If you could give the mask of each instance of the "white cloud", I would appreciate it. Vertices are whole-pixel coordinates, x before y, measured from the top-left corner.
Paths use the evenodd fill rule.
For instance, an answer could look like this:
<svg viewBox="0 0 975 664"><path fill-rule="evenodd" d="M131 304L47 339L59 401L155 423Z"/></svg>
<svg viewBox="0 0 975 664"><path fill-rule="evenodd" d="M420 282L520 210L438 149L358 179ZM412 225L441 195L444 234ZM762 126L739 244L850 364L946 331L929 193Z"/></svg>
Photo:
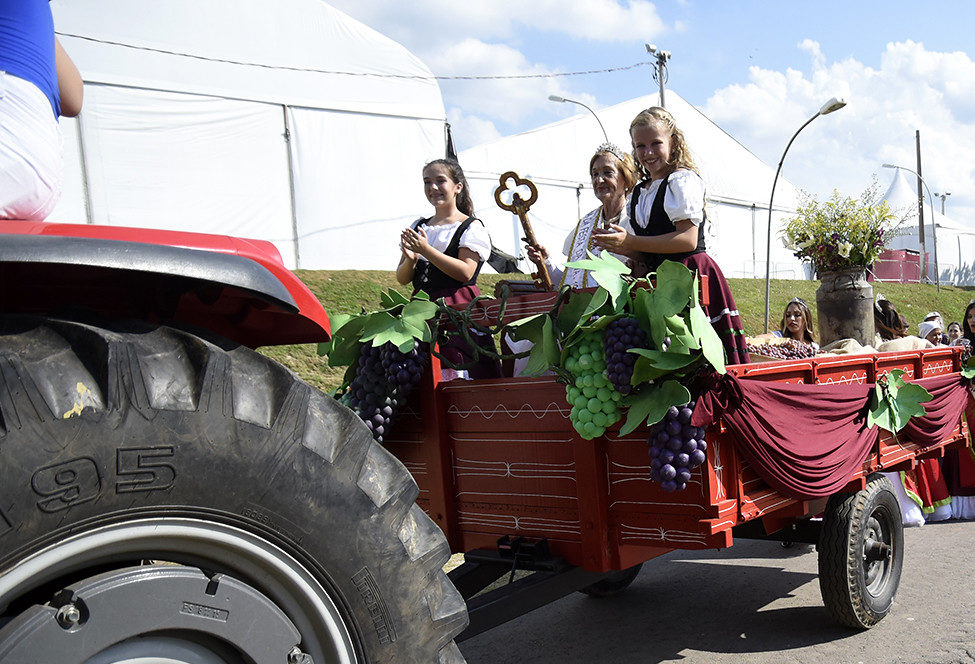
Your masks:
<svg viewBox="0 0 975 664"><path fill-rule="evenodd" d="M330 4L374 28L396 39L422 56L422 44L428 44L432 51L443 44L470 36L480 39L502 39L511 37L517 29L525 27L541 31L554 32L585 40L611 42L652 38L662 33L665 27L653 3L643 0L627 0L624 5L616 0L495 0L488 2L458 2L454 0L415 0L409 3L398 0L330 0Z"/></svg>
<svg viewBox="0 0 975 664"><path fill-rule="evenodd" d="M492 120L509 128L543 109L550 113L554 104L547 99L549 95L555 94L590 103L592 99L582 95L574 95L562 86L561 80L556 78L538 77L479 80L475 82L460 80L441 80L441 88L449 105ZM487 43L474 39L467 39L453 44L430 56L426 62L431 69L445 75L467 75L471 76L505 74L529 75L553 73L550 68L529 62L521 52L509 46Z"/></svg>
<svg viewBox="0 0 975 664"><path fill-rule="evenodd" d="M489 119L475 115L465 113L461 108L451 107L447 112L447 119L451 126L451 132L455 146L458 152L468 147L495 140L502 137L501 133Z"/></svg>
<svg viewBox="0 0 975 664"><path fill-rule="evenodd" d="M752 68L747 84L727 86L715 92L701 110L769 163L777 164L790 137L831 96L846 97L848 107L815 120L795 139L783 168L783 175L815 195L825 196L835 187L845 194L860 193L876 173L883 191L893 175L880 165L888 162L916 169L915 130L921 130L923 177L933 191L952 190L947 213L958 221L975 226L975 196L965 193L975 191L975 93L975 63L964 53L941 53L926 50L922 44L909 41L887 44L877 70L852 59L830 62L815 41L805 40L798 47L811 55L812 71L808 74L791 69L781 72Z"/></svg>
<svg viewBox="0 0 975 664"><path fill-rule="evenodd" d="M397 0L330 0L332 5L405 45L438 76L538 76L533 78L506 78L472 81L441 79L440 85L447 106L464 110L465 116L489 119L495 129L510 134L526 121L552 114L554 105L547 97L553 94L574 99L593 106L593 96L570 89L570 79L543 76L559 72L548 64L531 61L517 45L527 29L561 35L573 40L613 42L655 38L665 30L654 4L645 0L507 0L468 3L440 0L418 0L408 3ZM578 107L567 105L554 111L565 116L580 112Z"/></svg>
<svg viewBox="0 0 975 664"><path fill-rule="evenodd" d="M661 34L665 27L653 4L644 0L630 0L625 7L614 0L527 0L510 4L520 6L515 15L521 24L543 30L549 30L592 41L624 41L641 40Z"/></svg>

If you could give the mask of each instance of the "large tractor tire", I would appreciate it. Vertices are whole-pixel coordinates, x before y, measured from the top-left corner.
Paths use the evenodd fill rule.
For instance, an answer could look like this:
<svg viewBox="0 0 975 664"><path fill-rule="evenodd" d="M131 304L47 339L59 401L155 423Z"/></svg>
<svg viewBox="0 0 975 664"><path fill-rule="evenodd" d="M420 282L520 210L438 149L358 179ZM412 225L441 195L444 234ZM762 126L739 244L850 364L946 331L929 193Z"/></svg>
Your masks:
<svg viewBox="0 0 975 664"><path fill-rule="evenodd" d="M246 348L223 347L175 329L129 324L106 329L73 322L0 316L0 662L56 662L64 664L158 661L192 664L320 664L336 662L463 662L453 639L468 624L465 603L441 570L450 553L442 533L414 503L419 489L403 466L376 443L353 413L296 378L290 371Z"/></svg>
<svg viewBox="0 0 975 664"><path fill-rule="evenodd" d="M879 473L869 477L865 488L855 493L842 493L831 496L824 512L819 544L819 579L822 596L829 615L840 624L857 629L867 629L882 620L890 611L899 585L904 555L904 538L901 512L891 481Z"/></svg>

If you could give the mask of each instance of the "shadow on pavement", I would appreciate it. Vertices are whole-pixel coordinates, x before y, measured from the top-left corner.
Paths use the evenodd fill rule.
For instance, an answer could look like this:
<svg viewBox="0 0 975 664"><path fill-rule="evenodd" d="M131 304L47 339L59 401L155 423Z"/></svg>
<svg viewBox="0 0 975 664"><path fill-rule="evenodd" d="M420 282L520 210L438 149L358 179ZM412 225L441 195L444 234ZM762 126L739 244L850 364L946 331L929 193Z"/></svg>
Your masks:
<svg viewBox="0 0 975 664"><path fill-rule="evenodd" d="M519 662L636 662L645 663L684 659L682 652L737 654L781 652L847 638L855 633L830 622L819 597L816 554L811 546L798 544L786 550L776 542L743 541L723 551L675 552L645 564L640 576L621 596L595 599L576 594L460 644L469 664ZM742 562L748 558L763 558L764 566ZM803 587L802 598L796 599L795 591ZM524 644L513 653L511 643ZM768 562L780 558L781 564Z"/></svg>

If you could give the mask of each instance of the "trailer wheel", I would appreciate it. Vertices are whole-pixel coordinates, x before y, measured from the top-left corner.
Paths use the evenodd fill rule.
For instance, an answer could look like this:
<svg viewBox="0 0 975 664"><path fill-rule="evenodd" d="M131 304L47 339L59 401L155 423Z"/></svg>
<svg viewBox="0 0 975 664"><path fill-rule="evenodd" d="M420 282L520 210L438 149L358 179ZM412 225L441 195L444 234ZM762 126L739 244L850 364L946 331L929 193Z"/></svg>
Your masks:
<svg viewBox="0 0 975 664"><path fill-rule="evenodd" d="M76 663L146 661L309 664L323 662L463 662L453 639L467 624L465 603L441 570L450 553L443 535L414 503L419 490L404 467L377 444L353 413L299 380L287 369L246 348L219 346L171 328L126 324L107 329L73 322L0 316L0 661Z"/></svg>
<svg viewBox="0 0 975 664"><path fill-rule="evenodd" d="M597 598L612 596L620 593L624 590L635 580L642 568L642 563L641 563L627 569L609 573L602 579L578 591L582 593Z"/></svg>
<svg viewBox="0 0 975 664"><path fill-rule="evenodd" d="M882 620L890 610L899 584L902 569L904 539L901 515L892 483L886 477L876 474L869 478L865 488L855 493L836 494L829 499L824 515L819 544L819 579L822 596L829 615L841 624L858 629L867 629Z"/></svg>

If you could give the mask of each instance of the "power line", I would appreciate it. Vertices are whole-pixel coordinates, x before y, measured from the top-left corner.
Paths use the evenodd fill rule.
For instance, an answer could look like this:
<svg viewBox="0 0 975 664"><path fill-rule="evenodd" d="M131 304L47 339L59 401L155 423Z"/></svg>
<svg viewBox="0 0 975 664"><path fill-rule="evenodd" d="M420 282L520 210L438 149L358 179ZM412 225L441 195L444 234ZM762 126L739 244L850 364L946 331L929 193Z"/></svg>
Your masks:
<svg viewBox="0 0 975 664"><path fill-rule="evenodd" d="M653 64L649 62L640 62L626 66L582 71L535 74L501 75L476 75L456 76L434 75L430 76L371 72L358 72L277 65L240 61L196 55L158 48L140 46L82 35L60 32L56 32L57 35L108 45L117 46L136 50L188 58L204 61L286 71L291 71L337 75L416 80L500 80L554 78L609 73L628 70Z"/></svg>

